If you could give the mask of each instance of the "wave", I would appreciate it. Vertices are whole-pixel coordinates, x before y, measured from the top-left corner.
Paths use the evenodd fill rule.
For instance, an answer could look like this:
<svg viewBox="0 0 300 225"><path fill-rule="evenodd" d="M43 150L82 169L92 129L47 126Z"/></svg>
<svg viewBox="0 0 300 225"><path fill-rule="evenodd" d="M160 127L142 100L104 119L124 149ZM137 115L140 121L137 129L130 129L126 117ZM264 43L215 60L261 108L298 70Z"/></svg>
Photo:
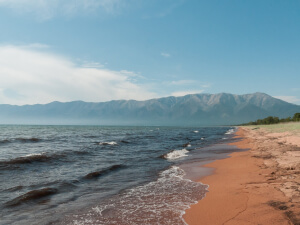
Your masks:
<svg viewBox="0 0 300 225"><path fill-rule="evenodd" d="M183 145L184 149L186 147L191 147L191 144L189 142L184 144Z"/></svg>
<svg viewBox="0 0 300 225"><path fill-rule="evenodd" d="M193 204L202 199L207 191L208 186L206 185L183 178L185 173L181 168L174 166L160 173L158 180L128 190L108 199L101 201L101 203L87 211L82 213L68 216L58 224L85 224L88 220L90 224L123 224L125 220L127 224L185 224L182 217L186 209L188 209L192 203Z"/></svg>
<svg viewBox="0 0 300 225"><path fill-rule="evenodd" d="M30 154L23 156L19 157L6 161L0 161L0 165L2 164L6 165L17 164L27 164L37 162L46 162L57 158L61 158L63 156L61 155L56 154L52 155L47 155L44 153L36 153L34 154Z"/></svg>
<svg viewBox="0 0 300 225"><path fill-rule="evenodd" d="M35 137L31 138L16 138L15 140L22 142L38 142L41 140L38 138L33 138Z"/></svg>
<svg viewBox="0 0 300 225"><path fill-rule="evenodd" d="M23 164L37 162L43 162L47 161L51 159L52 158L48 156L43 154L44 153L39 153L37 154L31 154L24 156L12 159L8 161L4 161L0 162L2 164Z"/></svg>
<svg viewBox="0 0 300 225"><path fill-rule="evenodd" d="M6 139L5 140L1 140L0 143L1 144L6 144L12 142L10 140Z"/></svg>
<svg viewBox="0 0 300 225"><path fill-rule="evenodd" d="M19 190L23 189L23 186L21 185L19 185L17 186L5 189L4 191L9 192L19 191Z"/></svg>
<svg viewBox="0 0 300 225"><path fill-rule="evenodd" d="M110 142L100 142L99 145L117 145L117 142L112 141Z"/></svg>
<svg viewBox="0 0 300 225"><path fill-rule="evenodd" d="M224 134L228 135L233 134L235 131L235 129L230 129Z"/></svg>
<svg viewBox="0 0 300 225"><path fill-rule="evenodd" d="M187 156L187 154L189 151L185 149L181 149L183 150L174 150L162 156L162 158L170 160L172 160L180 158Z"/></svg>
<svg viewBox="0 0 300 225"><path fill-rule="evenodd" d="M79 180L75 179L76 180L63 181L59 183L58 188L60 192L66 191L70 191L69 190L77 187L80 182Z"/></svg>
<svg viewBox="0 0 300 225"><path fill-rule="evenodd" d="M42 140L38 138L34 138L34 137L32 138L18 138L8 139L0 140L0 144L6 144L15 142L28 143L34 143L39 142Z"/></svg>
<svg viewBox="0 0 300 225"><path fill-rule="evenodd" d="M106 174L110 172L118 170L125 167L125 166L121 164L118 164L111 166L103 170L92 172L86 175L84 178L89 179L93 179Z"/></svg>
<svg viewBox="0 0 300 225"><path fill-rule="evenodd" d="M196 133L200 133L199 132L198 130L196 130L192 132Z"/></svg>
<svg viewBox="0 0 300 225"><path fill-rule="evenodd" d="M38 199L51 195L55 194L59 191L57 189L53 188L42 188L44 189L34 190L30 191L10 201L5 204L8 206L16 206L29 201Z"/></svg>

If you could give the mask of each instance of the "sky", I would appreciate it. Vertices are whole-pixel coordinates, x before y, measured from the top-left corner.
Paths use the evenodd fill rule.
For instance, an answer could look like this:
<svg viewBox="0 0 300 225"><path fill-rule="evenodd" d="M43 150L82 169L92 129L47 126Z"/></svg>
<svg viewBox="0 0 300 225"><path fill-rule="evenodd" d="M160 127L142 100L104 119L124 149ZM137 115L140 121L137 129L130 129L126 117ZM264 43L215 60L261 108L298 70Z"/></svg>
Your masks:
<svg viewBox="0 0 300 225"><path fill-rule="evenodd" d="M142 100L170 96L180 96L196 93L225 93L242 94L262 92L295 104L300 104L300 1L296 0L225 0L82 0L0 0L0 104L43 104L55 101L65 102L79 100L90 102L98 102L121 99L131 99Z"/></svg>

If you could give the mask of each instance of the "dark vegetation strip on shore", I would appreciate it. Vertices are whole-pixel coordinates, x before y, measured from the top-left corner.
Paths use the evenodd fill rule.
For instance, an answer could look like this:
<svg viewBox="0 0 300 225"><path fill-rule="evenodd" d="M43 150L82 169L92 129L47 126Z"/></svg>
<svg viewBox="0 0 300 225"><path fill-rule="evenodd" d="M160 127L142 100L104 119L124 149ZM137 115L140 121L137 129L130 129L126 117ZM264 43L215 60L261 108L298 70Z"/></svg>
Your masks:
<svg viewBox="0 0 300 225"><path fill-rule="evenodd" d="M243 126L250 125L264 125L275 124L285 122L299 122L300 120L300 113L295 113L293 117L290 117L279 119L279 117L274 117L270 116L263 119L259 119L253 122L254 121L248 122L250 123L241 124L239 124Z"/></svg>

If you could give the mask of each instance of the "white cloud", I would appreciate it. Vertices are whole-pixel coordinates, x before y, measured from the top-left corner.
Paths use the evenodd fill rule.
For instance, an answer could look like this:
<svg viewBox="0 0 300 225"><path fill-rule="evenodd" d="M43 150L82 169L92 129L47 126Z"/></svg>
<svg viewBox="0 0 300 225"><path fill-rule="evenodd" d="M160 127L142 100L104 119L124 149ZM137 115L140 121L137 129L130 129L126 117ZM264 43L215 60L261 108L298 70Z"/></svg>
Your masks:
<svg viewBox="0 0 300 225"><path fill-rule="evenodd" d="M82 67L89 68L102 68L105 66L101 64L102 63L96 62L87 62L85 61L82 65Z"/></svg>
<svg viewBox="0 0 300 225"><path fill-rule="evenodd" d="M94 68L81 66L77 66L70 60L61 56L43 51L40 51L35 48L22 47L18 46L0 46L0 103L13 104L21 105L26 104L47 103L53 101L68 101L79 100L95 102L104 101L115 99L133 99L142 100L158 96L146 90L140 85L131 81L132 75L130 71L114 71L102 68Z"/></svg>
<svg viewBox="0 0 300 225"><path fill-rule="evenodd" d="M172 57L171 56L169 53L163 52L162 51L161 56L162 56L166 58Z"/></svg>
<svg viewBox="0 0 300 225"><path fill-rule="evenodd" d="M300 104L300 98L299 98L296 96L272 96L274 97L290 103L296 104Z"/></svg>
<svg viewBox="0 0 300 225"><path fill-rule="evenodd" d="M63 14L64 15L71 16L77 13L81 13L90 12L94 11L98 9L101 9L108 13L115 13L118 9L123 7L125 4L125 0L0 0L0 7L9 8L19 13L31 13L37 15L41 19L46 20L51 18L54 16Z"/></svg>
<svg viewBox="0 0 300 225"><path fill-rule="evenodd" d="M181 96L183 96L191 94L198 94L203 92L205 90L186 90L188 91L183 91L173 92L171 95L176 97Z"/></svg>

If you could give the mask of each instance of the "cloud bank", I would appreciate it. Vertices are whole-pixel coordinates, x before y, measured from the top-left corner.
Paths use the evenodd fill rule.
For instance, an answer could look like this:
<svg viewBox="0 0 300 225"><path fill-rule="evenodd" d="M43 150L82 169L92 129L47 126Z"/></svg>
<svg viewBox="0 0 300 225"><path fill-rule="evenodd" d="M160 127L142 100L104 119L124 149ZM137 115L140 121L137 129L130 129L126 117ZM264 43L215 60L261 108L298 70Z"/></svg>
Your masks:
<svg viewBox="0 0 300 225"><path fill-rule="evenodd" d="M22 46L11 46L0 46L0 104L13 104L20 105L27 104L48 103L54 101L68 101L81 100L91 102L95 102L106 101L116 99L131 99L144 100L150 98L156 97L156 95L148 91L137 83L138 77L133 72L127 71L116 71L110 70L100 67L88 67L86 63L82 66L78 66L70 60L62 56L50 53L44 48L40 51L39 49Z"/></svg>

